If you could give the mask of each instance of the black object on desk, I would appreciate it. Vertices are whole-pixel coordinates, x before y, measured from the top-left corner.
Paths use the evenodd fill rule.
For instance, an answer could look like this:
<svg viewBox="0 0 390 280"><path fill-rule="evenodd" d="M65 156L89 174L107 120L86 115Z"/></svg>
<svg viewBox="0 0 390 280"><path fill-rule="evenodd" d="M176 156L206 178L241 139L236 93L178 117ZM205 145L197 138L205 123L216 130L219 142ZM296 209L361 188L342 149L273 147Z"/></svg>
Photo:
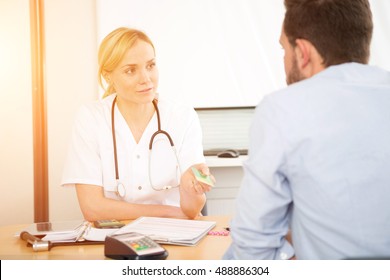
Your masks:
<svg viewBox="0 0 390 280"><path fill-rule="evenodd" d="M238 150L233 149L230 149L222 151L217 154L217 157L222 158L237 158L240 154Z"/></svg>
<svg viewBox="0 0 390 280"><path fill-rule="evenodd" d="M227 150L230 150L226 148L227 149L214 149L204 150L203 152L204 156L217 156L218 154ZM248 153L248 149L230 149L239 153L239 155L247 155Z"/></svg>
<svg viewBox="0 0 390 280"><path fill-rule="evenodd" d="M115 219L108 219L104 220L100 220L94 221L94 226L97 228L102 228L100 229L109 228L120 228L124 226L125 224Z"/></svg>
<svg viewBox="0 0 390 280"><path fill-rule="evenodd" d="M133 232L128 233L117 235L107 236L105 239L105 243L104 250L105 256L113 259L124 260L162 260L167 258L168 253L165 249L150 238L146 236Z"/></svg>

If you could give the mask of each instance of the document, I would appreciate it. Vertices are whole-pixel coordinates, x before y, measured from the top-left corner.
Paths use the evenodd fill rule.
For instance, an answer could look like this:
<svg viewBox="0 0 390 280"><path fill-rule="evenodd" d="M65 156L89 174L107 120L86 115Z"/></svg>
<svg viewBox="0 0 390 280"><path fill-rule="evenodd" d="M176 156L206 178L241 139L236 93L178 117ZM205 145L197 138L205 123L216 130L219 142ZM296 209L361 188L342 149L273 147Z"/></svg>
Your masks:
<svg viewBox="0 0 390 280"><path fill-rule="evenodd" d="M150 237L158 243L165 244L169 244L189 246L194 246L216 225L215 221L188 220L168 218L146 217L141 217L113 233L113 235L117 235L132 232L136 232Z"/></svg>

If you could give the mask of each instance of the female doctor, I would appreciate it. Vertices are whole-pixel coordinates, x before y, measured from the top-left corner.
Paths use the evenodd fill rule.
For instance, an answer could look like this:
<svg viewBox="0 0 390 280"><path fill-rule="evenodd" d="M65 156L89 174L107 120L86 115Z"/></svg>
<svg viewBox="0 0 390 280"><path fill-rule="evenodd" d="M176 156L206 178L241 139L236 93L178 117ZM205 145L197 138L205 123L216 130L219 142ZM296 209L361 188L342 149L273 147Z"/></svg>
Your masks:
<svg viewBox="0 0 390 280"><path fill-rule="evenodd" d="M156 64L155 49L150 39L141 31L122 27L113 31L104 38L100 46L98 56L100 85L105 88L103 79L107 86L104 98L82 107L76 118L67 160L65 164L62 186L75 186L81 210L86 220L93 221L101 219L133 219L143 216L151 216L185 218L194 218L198 216L206 201L205 194L212 187L196 180L191 166L205 175L209 175L209 170L204 163L201 128L196 113L193 109L159 97L157 91L159 74Z"/></svg>

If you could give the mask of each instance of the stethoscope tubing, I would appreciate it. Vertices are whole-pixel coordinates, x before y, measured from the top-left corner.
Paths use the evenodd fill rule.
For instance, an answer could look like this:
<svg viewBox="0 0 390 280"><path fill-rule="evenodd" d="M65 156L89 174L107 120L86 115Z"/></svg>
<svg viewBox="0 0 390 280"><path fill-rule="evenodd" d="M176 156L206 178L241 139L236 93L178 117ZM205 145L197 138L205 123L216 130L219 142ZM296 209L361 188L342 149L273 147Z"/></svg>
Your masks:
<svg viewBox="0 0 390 280"><path fill-rule="evenodd" d="M155 131L151 137L149 144L149 152L148 175L150 184L154 191L159 191L168 190L172 188L178 187L179 185L174 187L170 186L165 186L160 189L155 187L152 181L151 176L151 157L154 139L158 134L164 134L167 138L170 144L175 156L180 176L181 174L181 170L177 153L174 143L169 133L161 129L160 115L156 98L152 102L156 112L157 118L157 122L158 126L157 131ZM117 187L116 192L119 197L124 198L126 194L125 186L120 182L119 173L117 151L116 139L115 126L115 115L114 113L117 96L116 95L112 103L111 114L111 126L112 132L113 148L115 168L115 176Z"/></svg>

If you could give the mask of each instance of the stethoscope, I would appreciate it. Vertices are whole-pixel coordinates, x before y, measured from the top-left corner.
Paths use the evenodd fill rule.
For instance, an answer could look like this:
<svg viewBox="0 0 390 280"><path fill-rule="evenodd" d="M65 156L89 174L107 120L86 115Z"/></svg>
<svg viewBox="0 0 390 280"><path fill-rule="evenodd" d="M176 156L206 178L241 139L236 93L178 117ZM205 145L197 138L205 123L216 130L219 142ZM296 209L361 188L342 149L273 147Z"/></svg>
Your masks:
<svg viewBox="0 0 390 280"><path fill-rule="evenodd" d="M153 190L158 191L168 190L174 188L179 187L179 185L175 186L164 186L158 189L153 183L151 177L151 158L154 139L158 134L164 134L168 139L176 159L177 167L179 171L179 176L181 176L181 170L177 153L172 139L168 132L161 129L161 124L159 110L157 105L157 101L155 98L152 102L156 112L157 116L157 122L158 126L157 131L154 132L150 139L149 146L149 152L148 171L149 183ZM117 195L123 199L126 195L126 189L124 185L120 181L119 176L117 155L117 151L115 129L115 121L114 112L116 100L117 97L115 97L112 104L111 113L111 118L112 134L114 153L115 170L116 182L116 191ZM177 182L180 183L180 179L177 178Z"/></svg>

